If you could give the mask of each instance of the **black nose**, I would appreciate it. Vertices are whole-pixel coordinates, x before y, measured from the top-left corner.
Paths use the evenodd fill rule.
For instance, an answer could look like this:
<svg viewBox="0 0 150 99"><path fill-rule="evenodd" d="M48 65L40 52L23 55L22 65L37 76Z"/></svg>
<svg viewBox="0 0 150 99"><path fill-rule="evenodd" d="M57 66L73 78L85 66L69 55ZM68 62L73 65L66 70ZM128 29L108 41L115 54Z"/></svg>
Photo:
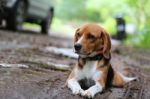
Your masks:
<svg viewBox="0 0 150 99"><path fill-rule="evenodd" d="M82 47L81 44L75 44L74 47L76 51L79 51L81 48Z"/></svg>

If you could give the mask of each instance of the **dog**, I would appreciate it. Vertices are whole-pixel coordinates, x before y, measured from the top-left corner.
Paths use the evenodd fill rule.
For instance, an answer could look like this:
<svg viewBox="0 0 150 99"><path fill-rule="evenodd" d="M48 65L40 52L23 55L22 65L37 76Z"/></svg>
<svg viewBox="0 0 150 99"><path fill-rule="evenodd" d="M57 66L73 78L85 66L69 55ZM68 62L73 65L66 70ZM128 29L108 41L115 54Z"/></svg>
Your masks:
<svg viewBox="0 0 150 99"><path fill-rule="evenodd" d="M124 84L136 79L136 77L127 77L122 74L118 72L113 69L110 62L111 56L110 51L111 47L111 43L110 38L107 32L100 26L96 24L92 23L91 24L87 24L77 29L74 38L74 45L75 53L77 53L79 55L78 62L73 69L66 82L66 86L71 89L72 93L74 94L78 94L84 97L91 98L93 98L96 94L101 92L106 88L110 86L123 87Z"/></svg>

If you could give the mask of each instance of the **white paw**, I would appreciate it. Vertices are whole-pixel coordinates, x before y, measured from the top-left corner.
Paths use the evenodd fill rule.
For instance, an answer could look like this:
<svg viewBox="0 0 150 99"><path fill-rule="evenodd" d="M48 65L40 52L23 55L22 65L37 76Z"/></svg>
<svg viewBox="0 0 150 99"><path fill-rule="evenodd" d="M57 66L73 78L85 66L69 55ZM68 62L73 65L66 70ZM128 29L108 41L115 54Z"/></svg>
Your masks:
<svg viewBox="0 0 150 99"><path fill-rule="evenodd" d="M94 94L91 94L93 93L88 90L86 90L81 93L81 94L83 97L92 98L94 97Z"/></svg>
<svg viewBox="0 0 150 99"><path fill-rule="evenodd" d="M83 93L83 90L81 89L77 89L77 88L72 91L72 92L74 95Z"/></svg>

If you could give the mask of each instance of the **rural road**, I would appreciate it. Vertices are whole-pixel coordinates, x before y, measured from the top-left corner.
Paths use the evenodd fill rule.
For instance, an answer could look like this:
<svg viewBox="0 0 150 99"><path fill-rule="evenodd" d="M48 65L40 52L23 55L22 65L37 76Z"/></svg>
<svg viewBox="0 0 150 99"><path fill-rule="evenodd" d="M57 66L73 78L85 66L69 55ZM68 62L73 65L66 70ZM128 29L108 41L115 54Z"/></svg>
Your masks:
<svg viewBox="0 0 150 99"><path fill-rule="evenodd" d="M77 95L72 95L71 91L67 88L64 88L63 86L70 72L77 60L77 59L64 56L60 54L59 55L45 50L48 47L52 46L60 48L72 48L73 41L72 39L56 37L57 36L49 36L43 35L29 31L15 32L10 31L6 30L0 30L0 99L85 99ZM98 94L94 99L150 99L150 59L150 51L145 49L125 47L126 46L119 46L114 50L112 52L112 58L111 62L114 68L120 71L125 73L129 76L135 76L139 79L128 84L123 88L110 88L110 89ZM52 67L52 64L57 64L66 65L70 67L67 69L59 69Z"/></svg>

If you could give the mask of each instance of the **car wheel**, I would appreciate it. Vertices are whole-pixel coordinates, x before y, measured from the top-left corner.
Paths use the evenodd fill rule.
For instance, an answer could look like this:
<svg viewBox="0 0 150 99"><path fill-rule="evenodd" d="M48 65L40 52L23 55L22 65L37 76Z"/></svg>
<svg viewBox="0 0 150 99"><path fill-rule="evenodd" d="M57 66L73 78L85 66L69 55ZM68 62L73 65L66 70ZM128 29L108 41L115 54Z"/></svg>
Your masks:
<svg viewBox="0 0 150 99"><path fill-rule="evenodd" d="M27 5L26 4L23 0L19 0L18 3L17 1L13 8L11 12L10 13L9 17L7 19L7 25L8 29L15 30L19 31L22 30L22 25L24 21L27 9Z"/></svg>
<svg viewBox="0 0 150 99"><path fill-rule="evenodd" d="M0 19L0 27L2 24L2 19Z"/></svg>
<svg viewBox="0 0 150 99"><path fill-rule="evenodd" d="M49 32L52 21L54 13L54 11L52 10L50 10L47 16L48 17L44 19L41 24L41 30L42 34L48 34Z"/></svg>

